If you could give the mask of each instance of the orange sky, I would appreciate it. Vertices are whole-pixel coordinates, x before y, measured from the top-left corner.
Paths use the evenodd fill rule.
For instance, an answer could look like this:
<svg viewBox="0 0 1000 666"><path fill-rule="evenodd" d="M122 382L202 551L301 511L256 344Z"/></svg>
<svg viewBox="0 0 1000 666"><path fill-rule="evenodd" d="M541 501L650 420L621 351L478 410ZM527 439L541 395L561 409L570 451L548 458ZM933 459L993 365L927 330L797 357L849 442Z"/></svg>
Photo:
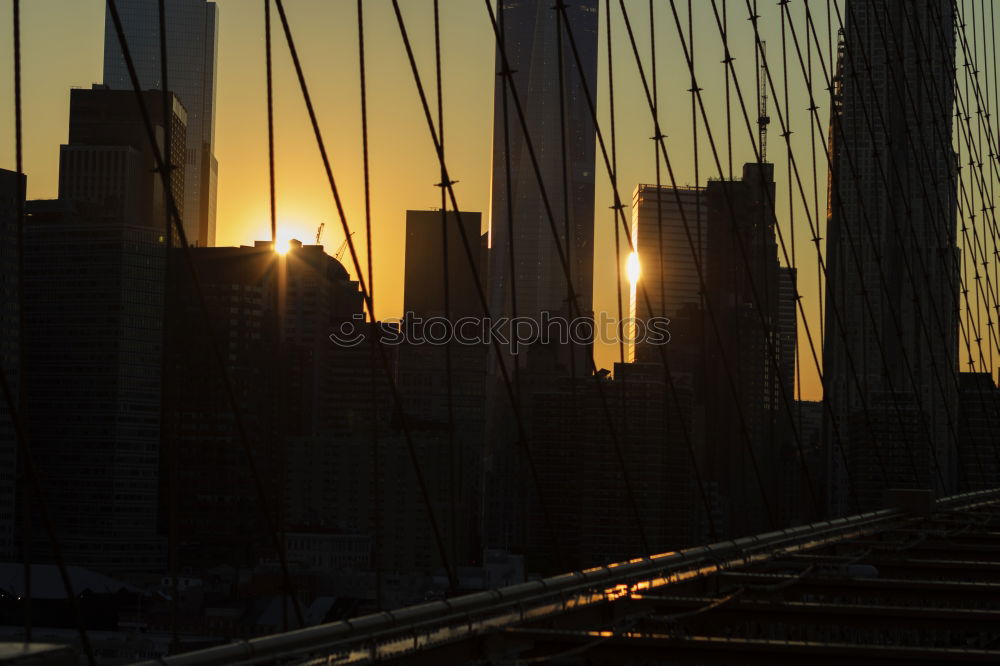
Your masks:
<svg viewBox="0 0 1000 666"><path fill-rule="evenodd" d="M399 316L402 303L404 210L435 207L439 196L436 159L388 0L366 1L375 271L378 316ZM242 244L269 237L262 3L249 0L220 0L220 26L215 151L219 161L218 244ZM22 2L26 170L30 199L57 195L58 147L67 137L69 88L101 81L104 19L103 0L28 0ZM364 230L355 3L351 0L285 0L289 17L356 242L364 243ZM492 33L483 3L473 0L442 0L447 158L461 208L488 213L494 71ZM281 234L311 242L320 223L325 223L323 242L332 254L344 238L282 36L275 32L278 215ZM651 122L619 11L614 10L615 82L621 198L628 203L636 182L655 182ZM690 83L668 3L657 3L658 84L668 151L680 184L694 184ZM785 148L772 94L769 158L776 163L779 221L788 240L793 232L803 302L817 345L819 341L817 262L797 189L790 208ZM724 163L726 140L722 48L709 3L695 2L696 66L715 137ZM825 215L825 159L820 151L814 197L808 96L789 40L789 89L793 145L810 209ZM612 198L605 169L599 160L596 205L595 310L615 311ZM0 115L0 168L14 168L10 3L0 3L0 87L4 92ZM756 116L752 33L743 2L730 2L731 45L751 115ZM430 0L407 0L401 4L428 86L433 82L432 19ZM781 79L780 20L776 3L761 3L762 21L776 80ZM648 72L648 3L635 0L627 3ZM734 97L733 146L735 165L753 159L748 135ZM822 394L809 350L801 347L802 397L816 400ZM699 120L699 183L720 175ZM607 65L602 16L599 86L602 128L607 126ZM618 355L615 346L598 346L597 363L608 368ZM826 126L827 103L818 89L821 123ZM826 38L825 17L817 17L820 34ZM801 24L801 2L791 10ZM817 80L823 79L814 54ZM817 150L825 138L817 134Z"/></svg>

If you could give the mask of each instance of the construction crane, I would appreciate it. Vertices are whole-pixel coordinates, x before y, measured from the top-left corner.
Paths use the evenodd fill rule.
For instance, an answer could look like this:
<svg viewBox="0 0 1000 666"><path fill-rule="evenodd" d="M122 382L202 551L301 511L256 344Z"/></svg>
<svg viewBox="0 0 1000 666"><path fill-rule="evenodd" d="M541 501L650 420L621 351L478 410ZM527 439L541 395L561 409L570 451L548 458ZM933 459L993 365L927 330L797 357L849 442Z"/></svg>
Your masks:
<svg viewBox="0 0 1000 666"><path fill-rule="evenodd" d="M351 236L352 236L356 233L352 231L348 236L341 244L338 248L334 255L334 258L339 261L340 261L348 245L348 242Z"/></svg>
<svg viewBox="0 0 1000 666"><path fill-rule="evenodd" d="M767 108L768 103L767 84L766 51L766 41L761 41L759 72L759 95L758 100L759 104L758 113L759 146L760 154L760 162L764 164L767 160L766 156L767 128L770 123Z"/></svg>
<svg viewBox="0 0 1000 666"><path fill-rule="evenodd" d="M322 223L318 226L315 238L315 244L320 246L322 234L326 223Z"/></svg>

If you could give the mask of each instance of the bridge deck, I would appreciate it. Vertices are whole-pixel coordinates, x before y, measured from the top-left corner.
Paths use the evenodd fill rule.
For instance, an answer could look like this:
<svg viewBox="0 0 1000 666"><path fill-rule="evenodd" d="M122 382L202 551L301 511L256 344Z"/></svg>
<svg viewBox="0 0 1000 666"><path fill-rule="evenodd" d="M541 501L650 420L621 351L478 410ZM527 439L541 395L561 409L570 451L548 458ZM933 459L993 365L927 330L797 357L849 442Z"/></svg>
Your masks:
<svg viewBox="0 0 1000 666"><path fill-rule="evenodd" d="M170 657L160 662L173 666L275 662L326 664L358 664L390 660L394 663L540 662L585 655L589 663L801 663L839 663L852 657L880 663L1000 663L1000 559L997 548L1000 523L994 514L1000 502L1000 491L985 491L939 500L930 512L890 509L571 573L509 587Z"/></svg>

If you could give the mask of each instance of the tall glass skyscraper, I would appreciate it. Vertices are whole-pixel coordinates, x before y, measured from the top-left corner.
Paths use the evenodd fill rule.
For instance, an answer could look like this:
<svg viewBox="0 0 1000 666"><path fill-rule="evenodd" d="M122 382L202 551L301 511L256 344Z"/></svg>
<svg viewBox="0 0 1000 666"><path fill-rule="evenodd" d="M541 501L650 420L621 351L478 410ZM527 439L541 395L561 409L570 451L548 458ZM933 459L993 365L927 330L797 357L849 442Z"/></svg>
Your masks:
<svg viewBox="0 0 1000 666"><path fill-rule="evenodd" d="M952 142L952 119L955 45L953 3L947 0L865 2L848 0L831 118L830 139L832 166L829 197L827 310L824 353L825 397L835 421L826 420L834 511L854 511L853 493L864 510L882 505L885 487L934 488L947 495L954 491L956 461L952 428L956 405L958 271L956 237L956 195L957 161Z"/></svg>
<svg viewBox="0 0 1000 666"><path fill-rule="evenodd" d="M597 99L598 0L575 1L565 9L568 24L561 26L560 15L548 1L504 0L498 3L498 19L511 77L498 76L495 91L490 223L489 288L490 311L493 317L529 317L548 329L544 315L593 317L595 128L585 97L584 84ZM529 491L516 445L513 411L499 379L499 360L490 356L491 379L487 384L487 440L485 460L484 538L487 546L516 551L523 546L525 515L531 508L522 501ZM507 368L520 367L515 383L537 388L550 378L575 370L578 376L589 371L590 336L580 344L528 344L506 359ZM570 291L559 255L559 247L568 261L577 307L568 302ZM539 164L544 190L539 184L529 152L529 140ZM525 117L526 135L517 112L511 87L515 88ZM569 40L570 30L580 56L582 71L578 68ZM504 70L502 52L497 48L496 70ZM535 380L527 378L529 367L538 373Z"/></svg>
<svg viewBox="0 0 1000 666"><path fill-rule="evenodd" d="M561 246L569 261L580 314L590 316L592 309L595 159L595 127L586 101L583 85L564 26L560 56L557 13L548 2L503 0L498 15L510 66L514 71L511 78L525 113L528 137L522 131L511 93L502 76L497 79L495 95L490 236L491 246L490 303L493 316L513 314L515 294L517 315L538 318L541 312L569 312L567 284L528 149L529 137L536 153ZM573 2L566 10L569 25L581 57L584 81L596 100L598 35L598 1ZM497 52L497 72L503 69L501 54Z"/></svg>
<svg viewBox="0 0 1000 666"><path fill-rule="evenodd" d="M187 113L187 146L185 160L184 202L181 211L188 240L201 246L215 245L217 173L218 164L214 154L214 119L216 79L218 12L216 3L203 0L172 0L166 4L168 85L183 104ZM117 5L142 89L162 89L157 0L118 0ZM131 83L113 23L109 12L106 16L104 65L104 84L113 89L132 89Z"/></svg>

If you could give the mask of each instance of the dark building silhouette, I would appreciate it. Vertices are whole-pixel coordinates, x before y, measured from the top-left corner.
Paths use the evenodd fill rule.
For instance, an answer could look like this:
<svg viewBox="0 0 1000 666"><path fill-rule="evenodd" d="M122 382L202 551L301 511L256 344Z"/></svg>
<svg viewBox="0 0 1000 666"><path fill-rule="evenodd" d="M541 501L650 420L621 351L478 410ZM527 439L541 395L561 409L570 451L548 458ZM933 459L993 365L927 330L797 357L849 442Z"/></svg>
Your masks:
<svg viewBox="0 0 1000 666"><path fill-rule="evenodd" d="M821 402L795 400L792 404L792 429L799 442L792 441L792 433L787 433L780 442L781 447L777 470L780 475L777 485L777 496L783 524L806 524L819 520L816 510L816 502L825 499L826 457L822 434L823 406Z"/></svg>
<svg viewBox="0 0 1000 666"><path fill-rule="evenodd" d="M630 310L632 318L645 322L652 317L665 317L675 323L683 308L700 308L702 300L698 266L705 270L706 218L707 198L703 187L672 187L641 184L634 189L632 215L632 236L641 268L640 287L636 287ZM660 363L660 349L640 341L630 347L631 361Z"/></svg>
<svg viewBox="0 0 1000 666"><path fill-rule="evenodd" d="M24 412L31 427L31 444L51 516L66 561L105 571L153 571L165 565L165 543L157 533L160 451L161 367L166 238L163 188L134 93L97 87L70 91L69 143L60 147L59 200L29 202L24 239ZM167 101L170 119L163 118L164 98L157 90L142 93L162 155L169 152L179 166L172 174L171 189L180 197L183 182L184 108L171 96ZM32 551L41 562L52 557L48 541L35 538ZM172 145L165 151L165 123L169 123ZM30 520L38 522L37 506L32 506Z"/></svg>
<svg viewBox="0 0 1000 666"><path fill-rule="evenodd" d="M712 403L705 416L705 447L707 476L717 485L725 515L723 530L728 534L751 533L768 527L768 515L775 507L774 484L769 481L778 455L778 425L775 418L780 402L778 365L780 361L778 283L779 269L775 237L773 164L744 164L742 180L710 181L707 188L706 298L719 328L705 324L705 354L703 399ZM767 505L762 497L761 484L769 495Z"/></svg>
<svg viewBox="0 0 1000 666"><path fill-rule="evenodd" d="M771 461L778 476L775 510L780 524L807 523L820 519L819 509L825 506L824 481L825 475L818 468L816 443L810 439L813 432L807 425L802 413L817 414L816 404L795 400L797 376L797 268L780 266L777 273L776 304L772 312L773 323L772 334L773 353L776 363L772 368L777 384L773 409L774 433L772 437L776 460Z"/></svg>
<svg viewBox="0 0 1000 666"><path fill-rule="evenodd" d="M827 312L824 351L825 395L847 451L838 450L832 421L826 424L832 508L840 514L857 509L850 488L852 482L863 496L861 509L878 508L887 487L934 487L943 494L954 493L957 464L954 439L948 424L954 422L956 403L953 375L957 371L958 253L956 246L956 160L951 138L954 73L954 4L946 0L869 2L850 0L845 6L846 24L839 51L830 130L832 168L829 185ZM928 281L907 279L907 264L917 277L927 271Z"/></svg>
<svg viewBox="0 0 1000 666"><path fill-rule="evenodd" d="M444 266L448 268L448 285L449 313L453 320L463 317L481 315L483 310L473 276L481 274L480 240L481 214L470 212L456 213L449 211L445 222L441 211L427 211L407 210L406 215L406 230L403 313L412 313L422 318L445 315L445 283ZM474 268L470 265L458 226L460 222L473 257ZM447 230L447 253L442 232L443 224Z"/></svg>
<svg viewBox="0 0 1000 666"><path fill-rule="evenodd" d="M1000 470L1000 392L990 373L959 373L960 388L958 396L958 417L959 461L958 480L962 491L984 490L995 486Z"/></svg>
<svg viewBox="0 0 1000 666"><path fill-rule="evenodd" d="M497 4L497 18L511 71L509 77L497 77L494 102L490 227L489 302L492 317L526 317L541 324L543 311L555 317L593 316L595 129L585 98L582 80L596 99L599 2L592 0L567 5L560 52L558 13L544 4L506 0ZM488 368L491 379L487 386L487 438L485 459L487 492L486 546L505 549L522 518L510 504L516 496L517 454L514 412L500 378L499 364L527 366L536 352L545 357L533 365L539 368L549 363L547 345L536 344L499 358L491 355ZM559 344L556 364L550 368L555 374L589 375L591 336L581 335L573 344ZM529 152L530 139L554 219L550 221ZM515 108L510 86L515 86L525 117L526 135ZM584 71L579 71L568 42L567 29L571 29ZM570 290L559 251L567 261L576 303L569 300ZM496 55L497 71L505 69L499 47Z"/></svg>
<svg viewBox="0 0 1000 666"><path fill-rule="evenodd" d="M218 25L219 17L217 3L203 0L170 0L165 7L169 88L180 100L187 112L187 134L181 142L181 159L173 164L183 164L183 196L177 202L191 244L210 246L215 244L218 163L214 154L214 132ZM125 35L136 69L141 89L162 90L158 6L156 0L120 0L117 4ZM110 13L106 13L104 52L104 84L114 90L131 91L132 85Z"/></svg>
<svg viewBox="0 0 1000 666"><path fill-rule="evenodd" d="M930 449L932 442L911 393L886 391L878 392L869 391L865 409L854 412L840 433L850 432L850 439L836 453L831 463L835 474L846 469L849 481L844 500L851 506L882 506L886 500L886 479L900 487L921 487L931 484L930 471L933 461Z"/></svg>
<svg viewBox="0 0 1000 666"><path fill-rule="evenodd" d="M526 115L528 137L523 134L505 78L497 77L494 110L493 154L490 232L491 247L497 257L507 258L509 243L514 242L515 275L511 275L509 261L494 261L490 275L491 311L498 315L512 313L511 288L515 283L518 314L535 318L543 311L563 311L568 294L566 280L528 153L528 138L535 149L549 201L553 207L559 239L570 262L571 274L581 313L588 316L592 311L595 157L595 128L584 98L583 84L565 33L562 37L562 53L558 52L557 13L544 4L506 0L498 6L498 19L512 73L511 77ZM599 2L588 0L567 6L568 20L585 69L582 74L591 95L596 97ZM565 106L567 187L563 192L563 138L559 134L561 99ZM564 93L559 90L559 65L563 68ZM513 236L508 223L508 213L514 217ZM497 71L504 69L498 49ZM514 201L508 200L508 184Z"/></svg>
<svg viewBox="0 0 1000 666"><path fill-rule="evenodd" d="M647 341L634 344L634 359L661 368L665 355L673 382L693 390L690 439L703 473L716 527L724 534L735 535L767 527L771 517L779 521L798 513L803 464L796 437L798 430L789 417L794 394L797 329L794 269L779 266L775 234L773 165L746 163L740 180L711 180L706 187L673 188L638 185L633 196L633 231L641 266L640 289L633 289L631 313L640 323L652 317L669 317L669 342L660 348ZM702 535L707 538L707 520L701 515ZM704 294L700 286L699 267L706 285ZM763 501L760 488L763 483L768 499Z"/></svg>
<svg viewBox="0 0 1000 666"><path fill-rule="evenodd" d="M362 387L369 361L367 349L353 350L360 360L352 364L343 362L342 349L331 343L328 335L361 311L360 291L339 262L323 252L322 246L302 246L296 241L285 256L274 252L270 242L259 241L253 246L190 249L200 287L193 281L183 250L174 250L170 258L171 285L168 291L164 440L163 529L169 529L169 515L175 515L181 564L195 566L255 561L274 552L259 513L264 510L252 477L250 465L227 391L223 371L212 347L209 325L220 350L251 451L263 481L268 508L276 524L285 522L287 506L302 506L285 486L289 450L285 439L305 438L322 447L330 443L318 434L348 430L350 423L368 410L371 396ZM200 304L199 288L208 310L207 320Z"/></svg>
<svg viewBox="0 0 1000 666"><path fill-rule="evenodd" d="M69 142L60 148L59 198L90 203L94 215L165 229L166 212L162 182L156 171L156 161L135 95L132 91L112 90L96 84L90 89L73 89L70 94ZM162 92L146 90L143 94L144 103L153 125L161 156L170 158L172 164L180 166L171 172L171 190L178 205L184 200L186 111L173 94L168 101L171 145L169 151L164 151L165 129Z"/></svg>
<svg viewBox="0 0 1000 666"><path fill-rule="evenodd" d="M777 319L776 324L778 340L779 363L778 367L779 379L785 394L790 400L794 394L796 383L797 317L797 269L792 267L783 267L778 268Z"/></svg>
<svg viewBox="0 0 1000 666"><path fill-rule="evenodd" d="M0 304L0 366L16 400L19 387L20 369L19 291L17 227L18 202L23 205L26 189L26 176L0 168ZM11 558L15 555L14 542L15 516L18 463L17 448L13 420L5 401L0 401L0 557Z"/></svg>
<svg viewBox="0 0 1000 666"><path fill-rule="evenodd" d="M163 232L138 220L111 218L101 207L83 202L57 200L29 202L25 232L24 307L24 350L25 412L31 427L31 447L51 518L65 561L104 571L157 571L165 565L165 543L156 532L160 436L160 394L165 246ZM52 561L47 539L33 539L35 562ZM45 534L33 502L34 534Z"/></svg>
<svg viewBox="0 0 1000 666"><path fill-rule="evenodd" d="M438 517L447 528L453 561L463 564L480 559L481 553L478 525L481 518L482 448L484 433L486 370L488 346L482 343L480 321L483 310L475 284L475 277L484 275L486 257L480 254L480 214L464 212L460 216L473 256L473 266L469 262L453 212L447 212L447 253L444 245L441 211L407 211L406 257L404 295L405 327L413 337L398 348L398 377L408 424L419 431L419 437L439 453L429 459L429 468L446 490ZM461 340L450 338L450 328L445 319L445 254L447 259L448 318ZM447 500L454 497L454 507Z"/></svg>
<svg viewBox="0 0 1000 666"><path fill-rule="evenodd" d="M542 497L532 483L525 483L522 491L528 508L525 549L529 571L547 573L584 568L651 554L644 549L600 395L592 378L563 378L531 392L532 453ZM694 473L681 426L691 429L693 391L689 380L675 381L680 404L675 403L665 384L660 364L615 364L614 380L602 379L604 397L614 414L613 425L652 554L688 546L696 537L701 512L694 502ZM546 523L544 510L552 522Z"/></svg>

